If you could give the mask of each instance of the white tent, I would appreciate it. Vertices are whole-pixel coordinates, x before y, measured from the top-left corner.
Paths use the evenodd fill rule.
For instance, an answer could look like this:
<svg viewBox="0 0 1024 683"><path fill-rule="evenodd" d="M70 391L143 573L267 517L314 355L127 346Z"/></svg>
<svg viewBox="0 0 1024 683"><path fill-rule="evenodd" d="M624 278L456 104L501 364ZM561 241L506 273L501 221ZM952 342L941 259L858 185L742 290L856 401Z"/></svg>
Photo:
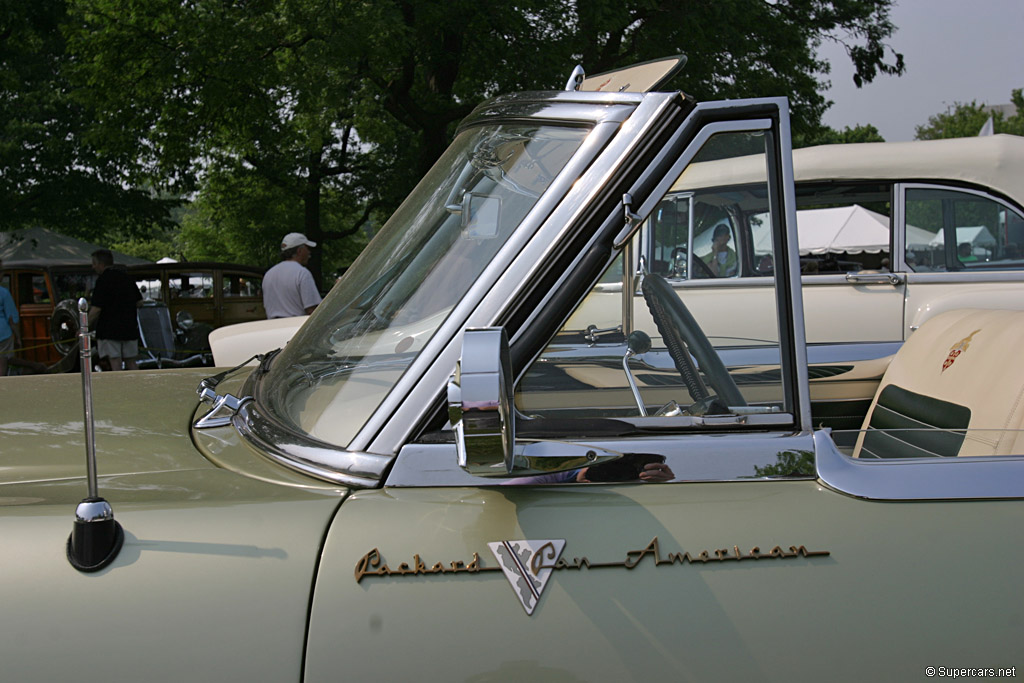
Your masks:
<svg viewBox="0 0 1024 683"><path fill-rule="evenodd" d="M996 246L996 240L988 230L986 226L971 226L969 227L956 227L957 244L969 243L974 247ZM933 247L941 247L944 243L944 233L941 231L936 233L929 243Z"/></svg>
<svg viewBox="0 0 1024 683"><path fill-rule="evenodd" d="M932 246L932 242L937 234L931 231L908 224L906 225L906 243L907 249L928 249ZM939 234L941 245L941 230Z"/></svg>
<svg viewBox="0 0 1024 683"><path fill-rule="evenodd" d="M835 253L877 253L888 251L890 243L889 219L885 216L856 205L841 207L797 210L799 249L800 255ZM760 214L761 220L752 223L755 254L771 253L771 237L766 214Z"/></svg>
<svg viewBox="0 0 1024 683"><path fill-rule="evenodd" d="M889 250L890 238L889 218L855 204L850 206L797 211L799 243L800 254L851 253L878 253Z"/></svg>

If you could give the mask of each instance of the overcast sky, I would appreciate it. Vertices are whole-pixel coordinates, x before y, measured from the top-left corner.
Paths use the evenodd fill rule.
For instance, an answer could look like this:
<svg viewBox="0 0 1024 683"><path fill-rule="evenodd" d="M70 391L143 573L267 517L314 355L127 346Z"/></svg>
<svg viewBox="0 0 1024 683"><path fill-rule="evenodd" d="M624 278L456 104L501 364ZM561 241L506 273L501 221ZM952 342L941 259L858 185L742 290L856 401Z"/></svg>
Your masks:
<svg viewBox="0 0 1024 683"><path fill-rule="evenodd" d="M853 84L851 63L843 50L825 42L818 54L832 63L831 89L824 94L834 103L823 118L825 124L837 129L860 124L874 124L887 141L913 140L916 126L926 124L929 116L943 112L956 102L995 105L1009 103L1012 89L1024 87L1024 0L897 0L890 16L898 29L889 42L898 51L904 54L907 72L901 77L880 75L871 83L859 89Z"/></svg>

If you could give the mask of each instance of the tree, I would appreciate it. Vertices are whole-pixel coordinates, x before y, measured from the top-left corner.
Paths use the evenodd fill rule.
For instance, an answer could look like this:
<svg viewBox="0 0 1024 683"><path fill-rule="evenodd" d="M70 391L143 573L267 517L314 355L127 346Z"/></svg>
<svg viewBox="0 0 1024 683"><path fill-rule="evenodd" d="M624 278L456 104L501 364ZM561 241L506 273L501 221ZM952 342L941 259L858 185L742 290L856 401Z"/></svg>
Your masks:
<svg viewBox="0 0 1024 683"><path fill-rule="evenodd" d="M103 154L85 135L96 114L80 101L65 72L67 54L60 27L66 20L64 0L35 0L31 2L3 1L0 17L0 203L5 208L0 214L0 231L42 224L63 233L90 240L104 239L115 233L126 239L168 225L170 207L175 203L146 189L126 185L119 161Z"/></svg>
<svg viewBox="0 0 1024 683"><path fill-rule="evenodd" d="M988 119L992 116L995 133L1006 133L1024 136L1024 94L1020 88L1011 92L1011 101L1016 110L1015 114L1007 116L1000 110L992 111L974 101L967 103L955 103L943 113L930 116L927 124L915 127L915 139L923 140L977 136Z"/></svg>
<svg viewBox="0 0 1024 683"><path fill-rule="evenodd" d="M881 142L885 141L876 127L870 124L860 124L853 127L845 127L841 132L825 126L811 132L794 135L793 144L795 148L818 145Z"/></svg>
<svg viewBox="0 0 1024 683"><path fill-rule="evenodd" d="M348 0L68 0L72 9L67 29L74 78L86 103L98 112L91 134L112 157L126 161L123 170L133 183L151 182L176 193L200 192L203 209L192 219L224 219L232 198L208 196L220 188L243 192L247 200L264 201L276 187L279 200L302 208L255 217L231 224L257 226L263 237L299 229L318 242L349 238L389 214L449 143L456 125L486 96L513 90L562 87L574 63L581 62L593 73L684 50L690 61L675 85L702 99L787 94L791 99L795 132L820 128L828 65L817 60L814 49L825 39L843 41L862 81L903 70L902 57L884 44L894 29L888 17L890 0L799 0L680 3L661 0L589 0L585 3L560 0L449 0L381 0L371 3Z"/></svg>

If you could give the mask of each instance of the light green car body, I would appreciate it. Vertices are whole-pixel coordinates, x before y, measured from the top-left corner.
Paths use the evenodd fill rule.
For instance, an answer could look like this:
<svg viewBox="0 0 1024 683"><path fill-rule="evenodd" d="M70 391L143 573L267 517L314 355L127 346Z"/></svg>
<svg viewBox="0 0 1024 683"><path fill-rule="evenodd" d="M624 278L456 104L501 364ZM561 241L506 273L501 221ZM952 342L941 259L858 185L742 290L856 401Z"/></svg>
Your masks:
<svg viewBox="0 0 1024 683"><path fill-rule="evenodd" d="M216 466L197 451L185 427L197 406L193 389L203 373L197 370L97 376L97 446L102 485L128 535L115 565L96 575L76 572L63 557L73 508L84 492L83 438L76 417L81 408L75 376L7 380L0 402L4 459L0 534L8 548L3 566L0 654L6 680L400 680L641 680L664 675L683 680L917 679L927 666L1008 667L1019 665L1024 599L1017 587L1024 506L1020 501L906 503L859 501L810 480L559 488L442 488L345 491L268 467L241 467L255 455L229 433L205 438L237 471ZM503 538L569 538L563 559L586 557L592 564L637 561L636 566L557 570L534 617L526 617L501 572L365 576L357 583L354 570L373 549L394 570L418 556L428 566L474 560L495 566L486 543ZM796 545L829 556L732 560L731 554ZM712 561L668 564L669 554L707 550ZM662 564L656 565L650 542L656 538Z"/></svg>

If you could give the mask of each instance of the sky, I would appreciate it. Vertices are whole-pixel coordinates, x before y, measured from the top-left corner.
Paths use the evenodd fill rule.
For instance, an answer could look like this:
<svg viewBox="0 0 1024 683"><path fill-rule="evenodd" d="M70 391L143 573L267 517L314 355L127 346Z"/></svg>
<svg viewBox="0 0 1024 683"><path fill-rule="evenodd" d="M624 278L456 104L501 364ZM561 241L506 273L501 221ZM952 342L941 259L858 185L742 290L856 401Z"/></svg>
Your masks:
<svg viewBox="0 0 1024 683"><path fill-rule="evenodd" d="M853 68L844 50L826 41L819 51L819 56L833 64L829 78L833 87L824 94L834 103L822 118L825 124L838 130L860 124L873 124L887 141L905 141L914 139L915 126L927 124L929 116L944 112L955 103L1008 104L1013 88L1024 88L1024 0L896 0L890 16L897 29L888 42L905 57L906 71L901 77L881 75L859 90L852 81Z"/></svg>

